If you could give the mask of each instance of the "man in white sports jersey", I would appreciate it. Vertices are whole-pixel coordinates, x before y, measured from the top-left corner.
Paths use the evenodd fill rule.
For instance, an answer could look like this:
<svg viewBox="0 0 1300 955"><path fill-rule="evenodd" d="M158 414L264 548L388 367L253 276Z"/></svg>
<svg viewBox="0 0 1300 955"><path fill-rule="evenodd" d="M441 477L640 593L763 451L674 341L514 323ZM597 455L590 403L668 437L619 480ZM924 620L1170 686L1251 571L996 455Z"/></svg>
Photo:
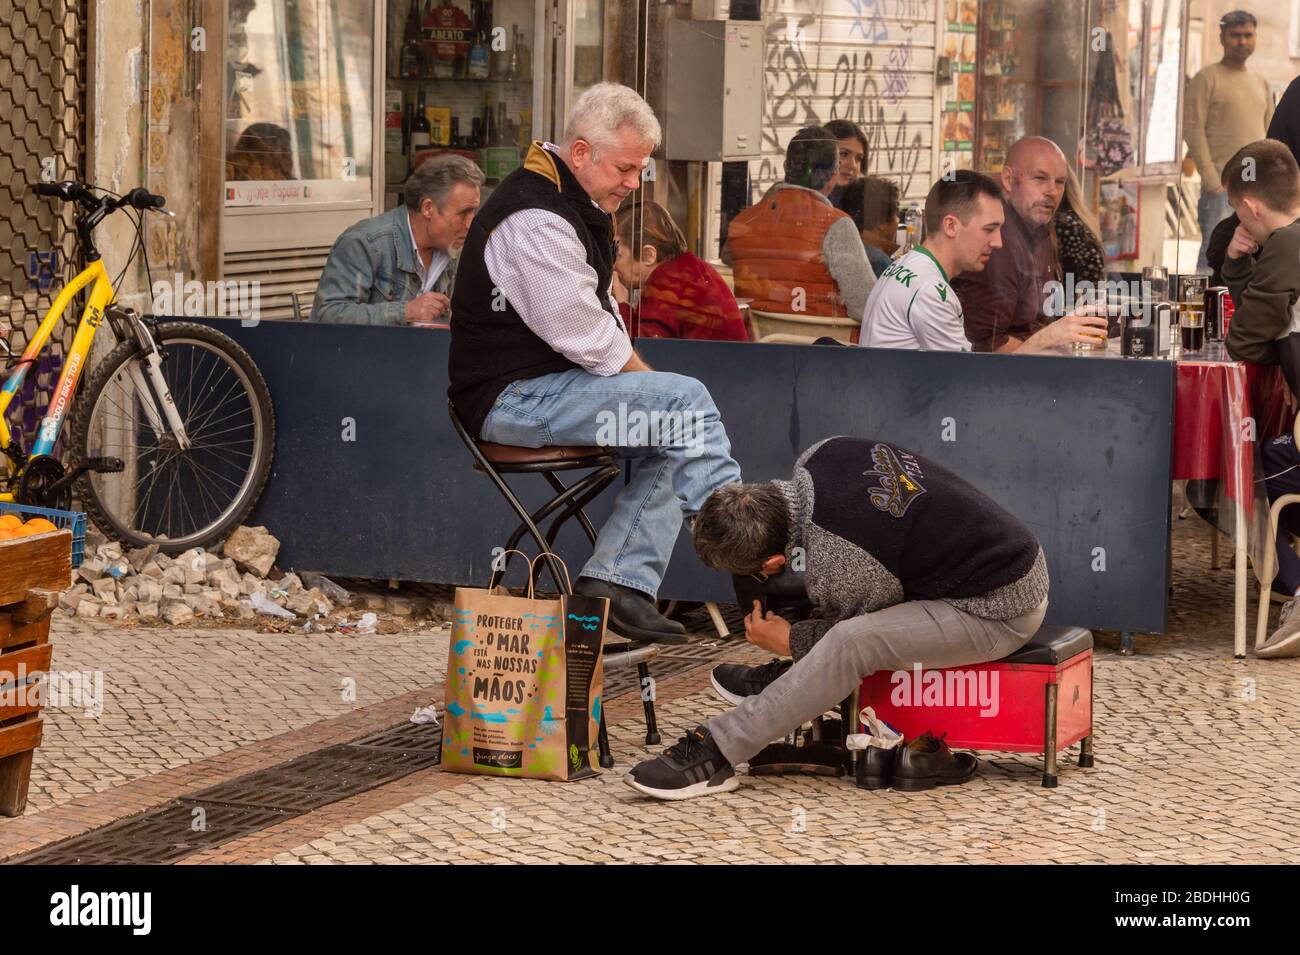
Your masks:
<svg viewBox="0 0 1300 955"><path fill-rule="evenodd" d="M899 258L881 274L865 306L859 342L860 346L932 351L972 351L966 336L961 302L949 282L961 273L982 270L993 252L1001 247L1000 229L1005 219L1001 188L992 178L971 170L960 170L936 182L926 198L924 220L927 235L924 243Z"/></svg>

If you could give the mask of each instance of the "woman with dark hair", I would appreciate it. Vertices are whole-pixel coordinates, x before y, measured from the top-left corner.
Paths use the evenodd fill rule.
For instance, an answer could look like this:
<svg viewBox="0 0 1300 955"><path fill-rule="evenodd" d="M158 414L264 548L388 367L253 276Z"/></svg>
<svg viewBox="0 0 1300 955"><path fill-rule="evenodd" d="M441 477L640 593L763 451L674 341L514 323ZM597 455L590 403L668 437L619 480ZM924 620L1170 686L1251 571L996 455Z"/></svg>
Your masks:
<svg viewBox="0 0 1300 955"><path fill-rule="evenodd" d="M829 197L833 206L842 209L843 190L852 182L863 177L867 168L868 158L868 144L866 136L858 125L847 120L835 119L824 124L824 128L832 133L837 141L837 151L838 165L835 186Z"/></svg>
<svg viewBox="0 0 1300 955"><path fill-rule="evenodd" d="M844 189L842 210L852 218L861 235L869 261L877 278L892 263L891 257L898 247L895 239L900 221L900 192L897 184L883 178L868 177L857 179Z"/></svg>
<svg viewBox="0 0 1300 955"><path fill-rule="evenodd" d="M619 210L616 219L617 255L614 268L622 289L614 287L622 315L635 337L652 337L715 340L749 341L749 336L733 294L716 270L688 250L686 240L668 212L658 204L632 195ZM640 286L640 298L635 309L628 303L626 291Z"/></svg>

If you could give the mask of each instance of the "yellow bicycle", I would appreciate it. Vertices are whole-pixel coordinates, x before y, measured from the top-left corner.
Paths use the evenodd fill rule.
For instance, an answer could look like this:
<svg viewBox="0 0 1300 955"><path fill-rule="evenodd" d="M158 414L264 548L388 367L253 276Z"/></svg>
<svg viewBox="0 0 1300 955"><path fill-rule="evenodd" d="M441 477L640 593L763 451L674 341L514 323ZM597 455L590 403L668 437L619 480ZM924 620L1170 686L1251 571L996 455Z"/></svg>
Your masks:
<svg viewBox="0 0 1300 955"><path fill-rule="evenodd" d="M143 249L143 216L148 210L166 213L164 198L138 188L124 194L70 181L35 184L36 194L76 204L75 229L87 266L60 291L24 352L17 359L2 340L9 375L0 393L0 452L5 462L0 478L0 501L67 509L74 489L89 518L108 536L134 547L156 544L168 555L217 542L239 525L255 505L269 476L275 439L274 415L268 385L245 349L208 324L147 317L114 304L115 291L91 233L109 215L123 209L136 225L136 240L127 264ZM83 289L90 289L75 335L30 451L25 451L5 420L6 412L74 298ZM76 394L96 335L106 322L116 344L91 371L81 395ZM69 420L69 440L62 461L55 451L65 422Z"/></svg>

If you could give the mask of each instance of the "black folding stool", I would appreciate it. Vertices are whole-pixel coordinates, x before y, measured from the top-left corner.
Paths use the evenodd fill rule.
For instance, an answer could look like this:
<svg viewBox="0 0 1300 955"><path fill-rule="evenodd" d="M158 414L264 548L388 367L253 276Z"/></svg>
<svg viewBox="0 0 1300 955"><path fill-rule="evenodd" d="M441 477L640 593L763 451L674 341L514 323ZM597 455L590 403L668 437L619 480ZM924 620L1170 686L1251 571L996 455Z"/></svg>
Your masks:
<svg viewBox="0 0 1300 955"><path fill-rule="evenodd" d="M551 549L561 527L575 516L594 546L597 533L583 509L621 473L620 465L611 448L592 446L553 446L534 449L494 444L473 438L460 419L452 402L447 402L452 425L474 460L474 470L485 473L521 520L504 547L506 552L516 548L526 533L536 541L549 566L557 586L564 594L572 594L569 578ZM606 669L636 664L646 724L646 742L649 747L660 743L651 682L647 661L659 652L659 646L630 644L628 650L606 648L603 658ZM502 475L540 473L557 493L531 514L510 487ZM606 707L602 704L598 738L600 765L606 769L614 766L605 720ZM568 487L555 475L558 471L590 471ZM505 570L493 568L488 589L497 586ZM539 526L558 510L559 514L553 519L544 535Z"/></svg>

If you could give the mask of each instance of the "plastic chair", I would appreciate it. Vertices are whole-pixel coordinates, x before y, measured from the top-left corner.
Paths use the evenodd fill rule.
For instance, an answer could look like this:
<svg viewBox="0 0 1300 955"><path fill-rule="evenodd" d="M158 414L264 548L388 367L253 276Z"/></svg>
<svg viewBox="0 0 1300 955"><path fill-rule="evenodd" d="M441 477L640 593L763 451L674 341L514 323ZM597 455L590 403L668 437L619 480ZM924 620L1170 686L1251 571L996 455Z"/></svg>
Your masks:
<svg viewBox="0 0 1300 955"><path fill-rule="evenodd" d="M1257 621L1255 647L1259 646L1265 641L1273 577L1276 569L1276 550L1280 512L1291 504L1300 503L1300 494L1286 494L1272 503L1269 516L1267 539L1264 543L1264 560L1261 577L1259 611ZM1294 439L1300 448L1300 415L1297 415L1293 428Z"/></svg>
<svg viewBox="0 0 1300 955"><path fill-rule="evenodd" d="M841 317L769 312L751 308L752 324L755 341L763 343L788 343L811 344L819 337L831 337L845 343L857 343L860 324L846 317Z"/></svg>

